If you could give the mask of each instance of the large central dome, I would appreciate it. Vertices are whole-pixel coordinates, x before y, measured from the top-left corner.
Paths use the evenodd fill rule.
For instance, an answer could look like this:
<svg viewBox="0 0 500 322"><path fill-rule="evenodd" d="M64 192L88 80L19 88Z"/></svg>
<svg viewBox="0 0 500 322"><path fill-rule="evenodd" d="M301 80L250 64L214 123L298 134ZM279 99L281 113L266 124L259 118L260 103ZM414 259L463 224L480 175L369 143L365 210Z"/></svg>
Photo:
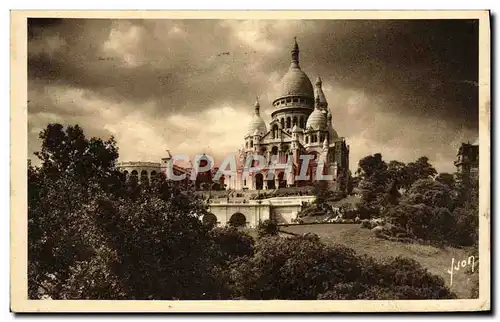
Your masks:
<svg viewBox="0 0 500 322"><path fill-rule="evenodd" d="M280 84L279 91L279 96L275 99L275 103L280 100L285 98L292 97L302 97L310 99L311 104L314 98L314 93L313 86L309 78L301 69L299 63L299 48L297 43L295 39L292 51L291 49L292 58L290 66L287 72L283 77Z"/></svg>
<svg viewBox="0 0 500 322"><path fill-rule="evenodd" d="M313 87L311 82L307 75L302 71L298 65L292 64L287 72L282 79L281 84L280 93L280 97L293 96L302 96L313 97Z"/></svg>

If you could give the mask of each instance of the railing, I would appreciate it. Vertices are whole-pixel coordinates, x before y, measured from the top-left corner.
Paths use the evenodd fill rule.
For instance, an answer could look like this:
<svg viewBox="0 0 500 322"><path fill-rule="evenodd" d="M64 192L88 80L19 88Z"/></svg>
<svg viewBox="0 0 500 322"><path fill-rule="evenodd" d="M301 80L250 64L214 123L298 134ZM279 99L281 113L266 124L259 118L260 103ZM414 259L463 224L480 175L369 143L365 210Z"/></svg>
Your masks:
<svg viewBox="0 0 500 322"><path fill-rule="evenodd" d="M210 205L260 205L262 204L267 205L286 205L301 206L305 202L312 202L315 198L314 196L302 197L295 197L279 197L267 199L257 200L251 200L245 199L241 200L216 200L212 199L207 203Z"/></svg>

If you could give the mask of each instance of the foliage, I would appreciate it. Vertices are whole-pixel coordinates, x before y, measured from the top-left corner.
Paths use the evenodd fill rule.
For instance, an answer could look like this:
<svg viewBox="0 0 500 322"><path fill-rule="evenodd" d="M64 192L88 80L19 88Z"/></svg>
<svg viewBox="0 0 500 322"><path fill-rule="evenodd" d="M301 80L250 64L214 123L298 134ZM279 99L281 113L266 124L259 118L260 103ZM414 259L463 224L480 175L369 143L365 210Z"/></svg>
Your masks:
<svg viewBox="0 0 500 322"><path fill-rule="evenodd" d="M444 184L437 180L427 179L420 179L413 184L407 192L401 199L399 205L395 206L393 210L389 212L396 222L417 237L427 240L443 243L463 245L473 245L478 239L477 233L478 231L478 194L472 195L468 202L460 206L455 197L455 191L451 188L449 184Z"/></svg>
<svg viewBox="0 0 500 322"><path fill-rule="evenodd" d="M418 238L437 241L444 240L449 240L454 229L454 219L452 214L453 202L450 189L445 185L431 179L421 179L414 183L405 195L401 199L400 203L392 213L395 218L395 223L399 226L403 227Z"/></svg>
<svg viewBox="0 0 500 322"><path fill-rule="evenodd" d="M449 291L441 278L431 275L416 262L403 259L395 259L387 263L380 263L370 258L356 255L353 250L341 245L328 246L322 243L317 236L298 236L290 238L276 237L261 238L257 243L254 257L242 257L231 265L231 281L237 296L248 299L287 299L302 300L325 299L362 299L366 297L374 299L399 298L417 299L432 298L453 298L454 294Z"/></svg>
<svg viewBox="0 0 500 322"><path fill-rule="evenodd" d="M167 180L163 175L146 184L126 180L116 167L118 148L113 138L106 141L96 138L87 138L78 126L65 127L52 123L41 133L42 147L38 154L42 165L28 167L28 278L29 298L34 299L47 296L53 299L127 299L131 300L212 299L318 299L454 298L441 279L431 275L415 262L399 259L384 263L356 255L352 249L339 245L327 246L314 234L285 238L277 236L277 226L271 222L263 222L259 227L259 238L256 242L251 236L232 227L215 228L200 221L207 213L205 204L193 189ZM415 182L395 207L395 217L416 233L435 239L443 231L453 237L451 229L441 229L449 223L452 208L457 218L462 218L462 226L470 225L475 203L463 202L455 209L447 186L428 178ZM387 165L378 154L360 160L360 176L365 183L363 194L366 206L371 207L393 191ZM332 195L321 186L316 186L316 192L323 204ZM426 174L433 172L421 161L422 170L414 173ZM232 222L236 226L246 223Z"/></svg>
<svg viewBox="0 0 500 322"><path fill-rule="evenodd" d="M450 189L454 189L456 186L455 178L454 178L453 174L447 173L440 173L436 176L435 180L443 184L448 186Z"/></svg>
<svg viewBox="0 0 500 322"><path fill-rule="evenodd" d="M424 156L418 159L414 162L411 162L407 164L405 172L406 172L406 179L404 183L404 188L408 189L414 183L419 180L424 179L429 179L434 177L437 173L434 167L429 163L429 159Z"/></svg>
<svg viewBox="0 0 500 322"><path fill-rule="evenodd" d="M236 259L236 258L246 256L252 256L254 251L254 239L248 234L233 227L217 227L210 231L210 235L217 248L218 257L221 262L226 263Z"/></svg>
<svg viewBox="0 0 500 322"><path fill-rule="evenodd" d="M382 160L382 155L378 153L366 157L360 160L358 164L358 173L362 179L359 185L361 192L361 201L359 206L361 218L369 218L380 213L381 198L385 193L389 178L387 172L388 165Z"/></svg>
<svg viewBox="0 0 500 322"><path fill-rule="evenodd" d="M279 228L278 230L278 225L274 222L268 219L267 219L258 224L257 231L258 237L273 236L278 234Z"/></svg>
<svg viewBox="0 0 500 322"><path fill-rule="evenodd" d="M86 139L79 126L64 128L54 123L41 133L42 148L38 155L41 160L41 167L30 166L28 170L28 222L29 298L38 298L43 295L56 299L195 299L227 297L214 264L216 245L209 234L209 230L199 219L205 212L205 206L192 190L161 179L150 185L139 185L133 182L125 184L124 178L115 167L118 149L114 140Z"/></svg>
<svg viewBox="0 0 500 322"><path fill-rule="evenodd" d="M315 203L318 204L322 204L326 202L330 194L328 189L327 182L325 181L315 181L312 187L312 193L315 197Z"/></svg>
<svg viewBox="0 0 500 322"><path fill-rule="evenodd" d="M467 192L457 192L463 199L457 199L457 206L454 211L454 216L456 220L456 226L454 240L457 244L464 245L472 245L477 247L479 239L479 183L477 180L467 182L467 186L463 186L459 185L459 189Z"/></svg>

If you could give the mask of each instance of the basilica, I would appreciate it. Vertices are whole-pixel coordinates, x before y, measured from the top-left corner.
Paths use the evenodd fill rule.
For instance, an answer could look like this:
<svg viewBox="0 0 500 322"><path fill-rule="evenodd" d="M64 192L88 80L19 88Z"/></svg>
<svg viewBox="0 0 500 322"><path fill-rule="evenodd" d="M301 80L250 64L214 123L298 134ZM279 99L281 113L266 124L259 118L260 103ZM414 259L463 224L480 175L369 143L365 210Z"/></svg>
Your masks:
<svg viewBox="0 0 500 322"><path fill-rule="evenodd" d="M194 183L196 189L212 189L216 186L232 190L269 190L292 187L309 186L320 177L325 180L330 190L345 191L349 175L349 148L344 137L339 136L334 128L332 115L322 88L322 80L317 76L314 86L299 65L299 47L295 39L291 52L291 62L288 70L281 81L279 95L271 102L272 106L271 120L267 125L260 114L261 105L258 99L254 105L254 112L243 140L243 145L238 154L238 164L235 170L215 181L214 177L217 167L198 174ZM139 182L151 179L159 173L167 173L167 166L174 163L170 154L159 162L123 162L117 165L127 176L136 177ZM175 174L190 174L192 169L173 165ZM258 167L251 161L257 157L265 162L258 161ZM247 171L249 167L259 170L252 172ZM185 178L186 185L194 179ZM298 181L297 177L308 178Z"/></svg>
<svg viewBox="0 0 500 322"><path fill-rule="evenodd" d="M291 62L288 70L281 81L279 95L271 102L272 106L271 120L267 126L260 114L260 103L257 99L254 105L254 113L245 136L243 148L239 152L240 160L246 160L254 154L264 156L266 163L259 172L244 175L244 168L248 163L240 164L237 173L226 180L227 188L237 190L247 189L252 190L272 189L308 185L317 179L318 173L317 169L321 164L320 175L329 175L332 179L327 183L332 190L345 190L348 178L349 160L349 147L346 143L345 138L339 136L334 128L331 111L322 88L322 81L318 75L313 87L309 78L300 67L299 58L299 47L295 39L291 52ZM311 155L310 160L306 167L308 180L296 180L304 161L304 155ZM291 176L286 170L287 164L291 166Z"/></svg>

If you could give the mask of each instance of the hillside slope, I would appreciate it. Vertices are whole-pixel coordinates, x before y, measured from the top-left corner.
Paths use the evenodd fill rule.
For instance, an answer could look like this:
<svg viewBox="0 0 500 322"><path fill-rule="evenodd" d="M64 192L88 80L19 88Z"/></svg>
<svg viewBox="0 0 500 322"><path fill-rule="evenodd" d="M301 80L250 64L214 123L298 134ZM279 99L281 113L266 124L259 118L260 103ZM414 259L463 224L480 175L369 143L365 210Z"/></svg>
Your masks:
<svg viewBox="0 0 500 322"><path fill-rule="evenodd" d="M420 263L432 273L442 277L449 287L450 281L450 275L447 271L451 268L452 257L455 262L465 260L472 254L470 249L461 249L448 247L444 248L439 248L428 245L408 244L376 238L370 230L366 229L361 229L358 224L316 224L314 225L301 225L281 227L281 230L293 233L302 234L308 232L314 233L320 236L325 242L330 243L342 244L353 249L359 254L365 254L378 259L381 259L393 256L402 256L414 259ZM472 275L464 273L471 270L470 265L453 273L453 283L450 289L461 298L470 298L471 290L477 277L477 271Z"/></svg>

